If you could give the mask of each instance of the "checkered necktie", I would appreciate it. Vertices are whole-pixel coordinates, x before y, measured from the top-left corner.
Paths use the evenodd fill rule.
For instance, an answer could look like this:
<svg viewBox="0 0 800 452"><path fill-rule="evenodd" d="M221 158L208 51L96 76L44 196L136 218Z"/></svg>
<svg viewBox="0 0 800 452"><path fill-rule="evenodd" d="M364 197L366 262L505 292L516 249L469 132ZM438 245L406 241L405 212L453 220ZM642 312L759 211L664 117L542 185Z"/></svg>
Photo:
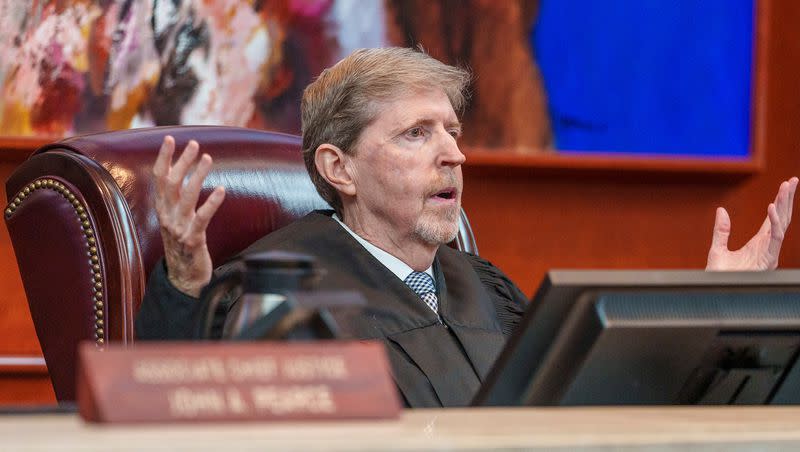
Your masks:
<svg viewBox="0 0 800 452"><path fill-rule="evenodd" d="M438 300L433 279L427 272L415 272L408 275L404 281L414 292L418 294L423 301L438 315Z"/></svg>

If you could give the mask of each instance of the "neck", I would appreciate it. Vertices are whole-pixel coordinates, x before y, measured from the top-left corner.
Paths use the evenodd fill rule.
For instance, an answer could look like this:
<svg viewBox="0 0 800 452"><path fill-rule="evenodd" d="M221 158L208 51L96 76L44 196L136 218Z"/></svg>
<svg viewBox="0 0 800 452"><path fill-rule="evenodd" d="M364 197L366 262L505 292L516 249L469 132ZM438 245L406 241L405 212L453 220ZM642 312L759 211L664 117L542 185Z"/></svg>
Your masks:
<svg viewBox="0 0 800 452"><path fill-rule="evenodd" d="M354 212L345 210L342 222L363 239L377 247L398 258L415 271L425 271L431 266L440 244L433 244L425 242L412 233L402 234L397 234L394 228L379 221L361 221L359 216Z"/></svg>

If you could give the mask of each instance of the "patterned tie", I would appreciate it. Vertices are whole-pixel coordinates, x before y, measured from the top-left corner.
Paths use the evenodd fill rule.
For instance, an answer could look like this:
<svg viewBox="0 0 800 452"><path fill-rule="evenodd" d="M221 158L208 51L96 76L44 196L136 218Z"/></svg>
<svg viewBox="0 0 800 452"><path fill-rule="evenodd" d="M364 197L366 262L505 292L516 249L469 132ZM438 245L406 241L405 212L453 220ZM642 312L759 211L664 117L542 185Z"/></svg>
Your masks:
<svg viewBox="0 0 800 452"><path fill-rule="evenodd" d="M404 281L414 292L418 294L423 301L438 315L438 300L433 279L427 272L415 272L408 275Z"/></svg>

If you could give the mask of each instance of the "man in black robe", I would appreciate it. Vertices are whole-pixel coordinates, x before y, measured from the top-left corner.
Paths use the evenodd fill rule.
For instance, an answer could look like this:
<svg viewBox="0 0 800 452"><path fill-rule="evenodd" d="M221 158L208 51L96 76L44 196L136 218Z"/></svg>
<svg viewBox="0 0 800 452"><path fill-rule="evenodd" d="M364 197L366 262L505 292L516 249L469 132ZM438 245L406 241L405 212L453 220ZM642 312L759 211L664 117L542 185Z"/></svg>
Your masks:
<svg viewBox="0 0 800 452"><path fill-rule="evenodd" d="M462 189L461 164L466 160L456 144L462 128L456 113L462 111L469 74L410 48L360 49L321 74L304 92L302 104L303 152L309 175L322 197L333 207L333 211L315 212L259 240L245 251L282 250L312 254L326 273L318 285L322 289L356 289L362 292L375 313L349 319L341 328L350 337L382 340L387 347L395 381L408 407L461 406L468 404L520 317L525 299L520 290L489 262L445 246L456 236ZM212 266L205 239L206 226L224 198L224 187L217 187L203 204L196 208L200 189L212 163L207 153L197 160L199 145L192 140L173 166L174 139L166 137L154 167L158 213L166 257L152 273L136 326L139 339L186 339L192 336L200 306L196 298L212 278ZM798 179L783 182L762 229L743 249L732 252L726 248L730 223L724 208L718 211L708 263L708 269L767 269L776 267L782 238L791 217L791 206Z"/></svg>

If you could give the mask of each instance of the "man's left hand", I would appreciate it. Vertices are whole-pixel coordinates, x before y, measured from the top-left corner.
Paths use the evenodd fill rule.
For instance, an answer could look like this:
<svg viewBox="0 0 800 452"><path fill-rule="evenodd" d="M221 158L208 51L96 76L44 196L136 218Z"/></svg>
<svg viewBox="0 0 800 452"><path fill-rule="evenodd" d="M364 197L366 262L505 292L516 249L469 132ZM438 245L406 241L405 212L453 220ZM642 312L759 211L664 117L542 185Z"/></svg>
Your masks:
<svg viewBox="0 0 800 452"><path fill-rule="evenodd" d="M728 240L731 229L730 217L725 209L721 207L717 208L711 247L709 251L706 271L749 271L772 270L777 268L779 255L783 239L791 220L794 195L798 184L798 177L793 177L781 184L774 202L767 207L767 217L758 232L741 249L734 251L728 250Z"/></svg>

